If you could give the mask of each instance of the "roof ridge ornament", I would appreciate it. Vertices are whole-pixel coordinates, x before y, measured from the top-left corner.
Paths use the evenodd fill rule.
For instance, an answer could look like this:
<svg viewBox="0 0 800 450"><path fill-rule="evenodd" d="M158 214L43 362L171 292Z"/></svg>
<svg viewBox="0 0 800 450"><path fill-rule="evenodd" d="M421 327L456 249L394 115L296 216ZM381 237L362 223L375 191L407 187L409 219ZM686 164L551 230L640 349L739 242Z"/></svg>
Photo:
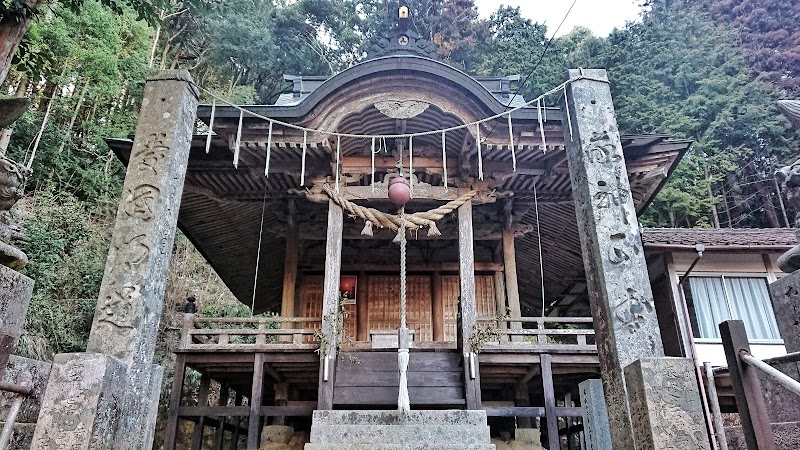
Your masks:
<svg viewBox="0 0 800 450"><path fill-rule="evenodd" d="M382 34L376 43L371 46L365 60L369 60L392 55L420 55L431 59L440 60L436 45L426 40L416 31L409 28L410 20L412 16L408 7L402 0L397 11L397 20L395 29Z"/></svg>

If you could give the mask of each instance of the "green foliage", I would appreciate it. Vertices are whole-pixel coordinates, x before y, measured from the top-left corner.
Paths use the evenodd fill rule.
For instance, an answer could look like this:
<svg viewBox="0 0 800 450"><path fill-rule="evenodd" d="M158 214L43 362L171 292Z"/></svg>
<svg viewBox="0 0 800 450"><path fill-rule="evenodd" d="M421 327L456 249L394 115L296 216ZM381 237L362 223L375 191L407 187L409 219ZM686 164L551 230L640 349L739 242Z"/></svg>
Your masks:
<svg viewBox="0 0 800 450"><path fill-rule="evenodd" d="M37 282L27 318L26 333L21 342L20 352L25 355L49 360L54 353L83 351L91 324L108 248L109 237L108 222L101 217L93 215L79 200L70 194L58 191L52 184L36 192L34 196L18 207L24 234L29 243L26 249L30 262L22 271Z"/></svg>

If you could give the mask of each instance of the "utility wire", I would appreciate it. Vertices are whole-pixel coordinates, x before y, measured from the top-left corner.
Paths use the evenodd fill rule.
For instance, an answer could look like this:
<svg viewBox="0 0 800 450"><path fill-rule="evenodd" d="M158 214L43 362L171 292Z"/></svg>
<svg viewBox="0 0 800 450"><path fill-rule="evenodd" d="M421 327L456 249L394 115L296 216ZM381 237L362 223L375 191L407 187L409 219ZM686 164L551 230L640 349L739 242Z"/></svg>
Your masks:
<svg viewBox="0 0 800 450"><path fill-rule="evenodd" d="M514 94L506 105L507 108L511 108L513 102L532 75L542 62L548 51L556 35L568 17L576 3L578 0L573 0L572 4L562 19L560 23L549 39L533 68L531 70L526 76L518 87ZM485 143L497 126L497 122L495 122L491 130L486 135L483 140Z"/></svg>

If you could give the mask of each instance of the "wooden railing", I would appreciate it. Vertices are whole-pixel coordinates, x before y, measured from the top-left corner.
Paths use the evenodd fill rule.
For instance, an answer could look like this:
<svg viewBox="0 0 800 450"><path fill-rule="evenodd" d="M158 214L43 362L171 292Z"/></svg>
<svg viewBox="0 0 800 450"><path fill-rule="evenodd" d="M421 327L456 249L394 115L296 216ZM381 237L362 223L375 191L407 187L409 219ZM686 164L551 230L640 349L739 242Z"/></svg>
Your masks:
<svg viewBox="0 0 800 450"><path fill-rule="evenodd" d="M195 317L191 314L185 314L181 338L180 350L233 351L288 350L299 350L316 349L320 346L315 335L320 326L320 318L268 317L238 318L207 318Z"/></svg>
<svg viewBox="0 0 800 450"><path fill-rule="evenodd" d="M497 327L499 339L486 342L482 344L483 349L509 348L530 349L543 352L574 351L581 352L596 352L595 337L593 326L593 319L589 317L521 317L500 319L494 318L479 318L479 327Z"/></svg>

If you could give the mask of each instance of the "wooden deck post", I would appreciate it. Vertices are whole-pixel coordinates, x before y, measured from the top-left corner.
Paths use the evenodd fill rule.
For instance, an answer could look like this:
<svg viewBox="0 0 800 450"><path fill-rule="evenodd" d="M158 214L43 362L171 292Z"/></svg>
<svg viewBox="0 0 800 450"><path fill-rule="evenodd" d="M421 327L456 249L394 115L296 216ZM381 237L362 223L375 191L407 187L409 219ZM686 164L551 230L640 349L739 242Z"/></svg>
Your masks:
<svg viewBox="0 0 800 450"><path fill-rule="evenodd" d="M242 420L243 419L239 416L236 417L235 427L229 450L237 450L239 446L240 433ZM237 392L235 399L235 406L241 406L243 401L243 396L241 392ZM171 449L164 449L167 450L173 450Z"/></svg>
<svg viewBox="0 0 800 450"><path fill-rule="evenodd" d="M467 409L481 409L481 403L480 380L478 362L470 343L470 337L475 330L476 320L476 294L474 266L472 202L468 201L458 208L459 234L459 248L460 298L459 306L460 314L460 321L458 345L464 356L464 377Z"/></svg>
<svg viewBox="0 0 800 450"><path fill-rule="evenodd" d="M356 316L357 341L368 341L369 339L368 319L369 315L368 304L368 284L366 272L361 271L358 275L357 287L356 304L357 311Z"/></svg>
<svg viewBox="0 0 800 450"><path fill-rule="evenodd" d="M556 415L556 409L554 387L552 373L552 357L548 354L542 354L540 359L541 363L541 369L543 384L543 389L545 405L545 415L547 424L548 438L548 446L549 450L560 450L560 441L558 433L558 419Z"/></svg>
<svg viewBox="0 0 800 450"><path fill-rule="evenodd" d="M432 302L431 306L432 328L432 335L433 341L438 342L444 341L444 310L442 292L442 282L441 273L435 270L432 274Z"/></svg>
<svg viewBox="0 0 800 450"><path fill-rule="evenodd" d="M226 422L227 416L217 416L218 426L215 432L213 448L216 450L222 450ZM218 406L227 406L229 398L229 391L227 382L222 382L220 388L220 395L218 401Z"/></svg>
<svg viewBox="0 0 800 450"><path fill-rule="evenodd" d="M202 447L203 433L205 425L205 416L200 416L195 424L193 432L192 446L192 450L200 450ZM208 407L208 401L210 382L210 377L204 373L201 378L198 396L198 405L202 407Z"/></svg>
<svg viewBox="0 0 800 450"><path fill-rule="evenodd" d="M299 253L299 245L298 226L295 215L296 206L294 200L290 199L288 202L288 208L286 242L281 311L281 317L295 317L295 312L296 282ZM295 324L285 323L283 328L291 328Z"/></svg>
<svg viewBox="0 0 800 450"><path fill-rule="evenodd" d="M734 390L736 406L740 416L742 428L748 450L775 450L776 446L757 369L750 367L739 359L739 351L743 349L750 351L749 343L743 322L739 320L730 320L719 323L719 328L728 366L729 373Z"/></svg>
<svg viewBox="0 0 800 450"><path fill-rule="evenodd" d="M257 450L259 437L261 431L260 424L263 387L265 357L265 353L257 353L254 355L253 378L251 388L249 419L248 423L247 450Z"/></svg>
<svg viewBox="0 0 800 450"><path fill-rule="evenodd" d="M514 231L509 229L504 229L502 233L503 254L505 274L505 281L509 314L511 319L521 317L521 312L517 273L516 258L515 254ZM511 322L510 327L516 329L522 328L521 322ZM521 341L521 336L514 336L515 340Z"/></svg>
<svg viewBox="0 0 800 450"><path fill-rule="evenodd" d="M338 334L337 325L339 302L339 292L343 221L343 211L333 200L329 200L325 271L323 287L322 331L326 338L320 345L320 364L318 398L318 410L332 410L334 390L337 342L339 338Z"/></svg>
<svg viewBox="0 0 800 450"><path fill-rule="evenodd" d="M516 385L514 392L514 405L517 407L529 407L530 405L529 391L526 383L520 383ZM531 417L523 416L519 416L516 418L517 424L516 423L517 428L532 428L532 422Z"/></svg>
<svg viewBox="0 0 800 450"><path fill-rule="evenodd" d="M164 450L174 450L176 443L176 436L179 418L178 414L182 393L185 371L185 354L178 354L176 358L176 362L168 411L167 421L165 429L164 446Z"/></svg>

